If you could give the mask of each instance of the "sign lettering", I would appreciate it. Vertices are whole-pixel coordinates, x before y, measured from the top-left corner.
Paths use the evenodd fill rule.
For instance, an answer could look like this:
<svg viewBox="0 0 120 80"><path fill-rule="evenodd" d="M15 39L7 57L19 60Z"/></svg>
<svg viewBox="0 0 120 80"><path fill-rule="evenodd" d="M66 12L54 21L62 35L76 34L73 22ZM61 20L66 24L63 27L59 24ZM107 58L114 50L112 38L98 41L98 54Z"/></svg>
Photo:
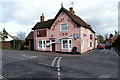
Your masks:
<svg viewBox="0 0 120 80"><path fill-rule="evenodd" d="M53 29L53 32L57 24L64 21L64 18L57 20L53 25L52 31Z"/></svg>
<svg viewBox="0 0 120 80"><path fill-rule="evenodd" d="M69 34L65 32L66 33L60 33L60 36L67 36Z"/></svg>
<svg viewBox="0 0 120 80"><path fill-rule="evenodd" d="M71 23L73 23L71 24L75 27L73 28L77 28L77 25L70 19L66 20Z"/></svg>

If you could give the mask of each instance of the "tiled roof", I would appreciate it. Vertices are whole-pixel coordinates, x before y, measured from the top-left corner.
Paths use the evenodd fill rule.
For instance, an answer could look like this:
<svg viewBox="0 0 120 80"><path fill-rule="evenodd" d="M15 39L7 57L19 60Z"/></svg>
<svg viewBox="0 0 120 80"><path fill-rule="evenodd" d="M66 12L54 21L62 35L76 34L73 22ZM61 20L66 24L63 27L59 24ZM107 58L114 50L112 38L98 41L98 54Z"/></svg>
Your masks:
<svg viewBox="0 0 120 80"><path fill-rule="evenodd" d="M47 21L41 22L39 22L31 29L35 30L36 29L49 28L50 30L50 28L54 22L61 12L65 12L78 26L78 27L82 26L86 28L88 28L94 33L95 33L90 26L91 25L86 24L81 18L76 15L72 13L66 9L62 7L57 14L54 19L52 19Z"/></svg>
<svg viewBox="0 0 120 80"><path fill-rule="evenodd" d="M26 38L26 40L29 40L34 38L33 33L33 31L31 31Z"/></svg>
<svg viewBox="0 0 120 80"><path fill-rule="evenodd" d="M50 20L42 22L38 22L32 29L32 30L45 28L50 28L51 26L50 27L51 23L52 25L53 19Z"/></svg>

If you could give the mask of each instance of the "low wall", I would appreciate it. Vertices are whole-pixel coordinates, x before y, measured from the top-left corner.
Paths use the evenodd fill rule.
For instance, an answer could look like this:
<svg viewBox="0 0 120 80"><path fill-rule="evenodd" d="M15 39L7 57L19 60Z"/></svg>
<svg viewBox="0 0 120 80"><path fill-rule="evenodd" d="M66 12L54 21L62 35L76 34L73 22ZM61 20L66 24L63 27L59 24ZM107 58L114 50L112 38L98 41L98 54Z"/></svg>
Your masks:
<svg viewBox="0 0 120 80"><path fill-rule="evenodd" d="M0 48L5 49L20 49L21 44L20 46L20 40L14 40L16 41L11 40L13 41L6 41L0 42Z"/></svg>
<svg viewBox="0 0 120 80"><path fill-rule="evenodd" d="M4 42L0 42L0 48L11 48L11 44L10 41L6 41Z"/></svg>

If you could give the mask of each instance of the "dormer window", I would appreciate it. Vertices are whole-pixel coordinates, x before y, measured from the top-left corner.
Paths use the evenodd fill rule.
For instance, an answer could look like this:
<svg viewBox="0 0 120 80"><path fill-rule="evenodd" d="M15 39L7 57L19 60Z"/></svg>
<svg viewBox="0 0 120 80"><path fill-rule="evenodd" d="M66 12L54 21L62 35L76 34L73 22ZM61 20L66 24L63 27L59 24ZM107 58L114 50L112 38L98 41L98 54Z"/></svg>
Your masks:
<svg viewBox="0 0 120 80"><path fill-rule="evenodd" d="M60 31L68 31L68 28L67 30L68 26L67 24L61 24L61 28Z"/></svg>

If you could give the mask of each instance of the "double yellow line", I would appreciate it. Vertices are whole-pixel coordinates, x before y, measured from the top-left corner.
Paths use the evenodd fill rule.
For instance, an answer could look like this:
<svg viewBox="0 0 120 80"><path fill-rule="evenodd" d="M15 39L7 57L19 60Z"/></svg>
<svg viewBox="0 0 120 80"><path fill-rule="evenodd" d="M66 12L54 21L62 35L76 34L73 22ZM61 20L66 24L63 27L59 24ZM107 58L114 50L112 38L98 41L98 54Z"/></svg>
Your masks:
<svg viewBox="0 0 120 80"><path fill-rule="evenodd" d="M8 80L6 78L1 75L0 76L0 80Z"/></svg>

